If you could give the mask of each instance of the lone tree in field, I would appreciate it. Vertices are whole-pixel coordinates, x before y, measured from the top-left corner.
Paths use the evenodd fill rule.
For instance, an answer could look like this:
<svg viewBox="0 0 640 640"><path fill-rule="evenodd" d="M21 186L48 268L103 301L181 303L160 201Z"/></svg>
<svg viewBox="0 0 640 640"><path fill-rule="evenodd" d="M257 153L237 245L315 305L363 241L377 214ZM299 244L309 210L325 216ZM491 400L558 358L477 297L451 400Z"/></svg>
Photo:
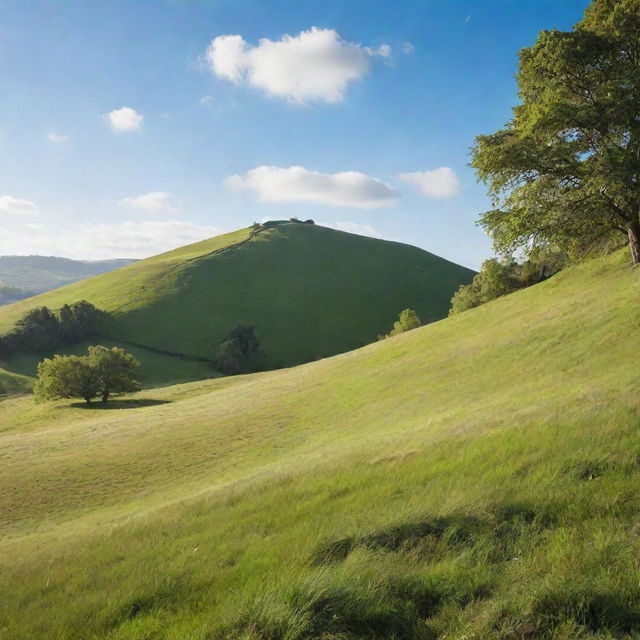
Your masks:
<svg viewBox="0 0 640 640"><path fill-rule="evenodd" d="M88 356L55 356L51 359L45 359L38 365L37 380L34 386L34 393L37 400L58 399L79 397L90 403L94 397L100 397L106 403L113 394L139 390L140 386L134 371L138 364L131 354L118 347L108 348L101 346L90 347Z"/></svg>
<svg viewBox="0 0 640 640"><path fill-rule="evenodd" d="M633 263L640 263L640 0L594 0L574 30L565 32L555 30L541 32L535 46L521 50L517 79L522 103L514 108L512 120L502 129L490 135L478 136L472 152L472 162L481 180L488 184L494 208L481 216L481 224L492 238L498 251L510 252L518 248L552 245L565 249L584 247L607 236L625 233Z"/></svg>
<svg viewBox="0 0 640 640"><path fill-rule="evenodd" d="M97 373L90 365L87 357L55 355L52 359L47 358L38 364L37 379L33 389L36 400L61 399L78 397L82 398L88 403L99 394L100 382Z"/></svg>
<svg viewBox="0 0 640 640"><path fill-rule="evenodd" d="M224 339L219 346L216 358L219 370L224 373L231 375L250 372L255 369L260 353L260 344L253 327L248 325L237 325Z"/></svg>
<svg viewBox="0 0 640 640"><path fill-rule="evenodd" d="M400 313L399 318L394 324L393 328L388 335L378 335L378 340L383 340L389 337L401 334L401 333L412 330L421 326L421 321L417 314L414 310L407 308Z"/></svg>
<svg viewBox="0 0 640 640"><path fill-rule="evenodd" d="M88 350L88 364L96 372L99 382L98 394L103 402L107 402L111 395L139 390L141 386L135 376L135 370L139 364L133 356L123 349L118 347L91 346Z"/></svg>

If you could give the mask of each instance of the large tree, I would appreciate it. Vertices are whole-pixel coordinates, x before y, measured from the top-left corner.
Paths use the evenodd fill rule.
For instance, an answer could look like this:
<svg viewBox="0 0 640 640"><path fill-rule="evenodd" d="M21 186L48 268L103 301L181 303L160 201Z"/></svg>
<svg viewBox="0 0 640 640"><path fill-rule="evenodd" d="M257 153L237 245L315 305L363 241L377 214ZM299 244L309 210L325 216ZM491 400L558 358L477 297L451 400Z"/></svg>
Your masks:
<svg viewBox="0 0 640 640"><path fill-rule="evenodd" d="M498 250L508 252L516 249L551 244L565 248L585 246L605 236L621 233L627 237L633 263L640 263L640 0L595 0L572 31L541 31L535 46L521 50L517 78L521 103L513 109L513 119L502 129L490 135L479 135L472 151L472 162L481 180L488 184L494 208L484 213L480 222L492 238Z"/></svg>
<svg viewBox="0 0 640 640"><path fill-rule="evenodd" d="M117 347L90 346L86 357L57 355L50 359L43 360L38 366L37 380L34 386L34 393L37 400L81 397L89 404L94 397L100 397L105 403L115 394L139 390L140 385L135 376L135 369L139 364L131 354Z"/></svg>

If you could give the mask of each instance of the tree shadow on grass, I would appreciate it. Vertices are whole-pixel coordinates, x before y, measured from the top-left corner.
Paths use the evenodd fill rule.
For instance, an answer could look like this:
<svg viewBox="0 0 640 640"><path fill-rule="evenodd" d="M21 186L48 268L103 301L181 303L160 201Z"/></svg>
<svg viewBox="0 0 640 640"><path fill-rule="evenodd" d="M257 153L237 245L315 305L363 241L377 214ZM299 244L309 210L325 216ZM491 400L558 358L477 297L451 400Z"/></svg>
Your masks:
<svg viewBox="0 0 640 640"><path fill-rule="evenodd" d="M104 403L98 400L88 403L82 401L74 402L68 405L69 407L78 408L89 410L107 410L130 409L142 408L172 403L168 400L148 399L115 399Z"/></svg>

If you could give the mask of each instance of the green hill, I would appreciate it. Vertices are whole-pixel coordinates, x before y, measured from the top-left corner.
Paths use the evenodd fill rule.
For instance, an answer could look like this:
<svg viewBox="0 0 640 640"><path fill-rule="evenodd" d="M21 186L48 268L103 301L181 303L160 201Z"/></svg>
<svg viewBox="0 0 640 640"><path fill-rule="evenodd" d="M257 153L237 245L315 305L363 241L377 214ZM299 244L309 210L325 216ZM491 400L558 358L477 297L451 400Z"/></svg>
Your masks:
<svg viewBox="0 0 640 640"><path fill-rule="evenodd" d="M295 640L396 639L618 639L634 637L640 625L640 588L637 571L640 554L640 413L637 338L640 325L640 271L629 267L626 252L566 270L543 283L459 315L349 353L294 368L144 391L106 409L57 403L36 405L27 397L0 402L0 594L0 639L50 638Z"/></svg>
<svg viewBox="0 0 640 640"><path fill-rule="evenodd" d="M133 350L145 366L144 373L148 383L197 379L213 375L212 360L223 337L237 324L254 324L269 368L293 365L347 351L375 340L378 334L388 332L402 308L413 307L425 323L447 316L451 296L460 284L470 282L473 272L420 249L403 244L374 239L307 224L285 223L262 228L256 234L250 228L220 236L136 263L110 273L84 281L0 309L0 332L7 331L26 310L40 304L55 308L84 298L111 315L99 325L95 342L113 341ZM32 375L39 357L19 357L8 366L14 371ZM167 353L178 354L180 358L168 358Z"/></svg>

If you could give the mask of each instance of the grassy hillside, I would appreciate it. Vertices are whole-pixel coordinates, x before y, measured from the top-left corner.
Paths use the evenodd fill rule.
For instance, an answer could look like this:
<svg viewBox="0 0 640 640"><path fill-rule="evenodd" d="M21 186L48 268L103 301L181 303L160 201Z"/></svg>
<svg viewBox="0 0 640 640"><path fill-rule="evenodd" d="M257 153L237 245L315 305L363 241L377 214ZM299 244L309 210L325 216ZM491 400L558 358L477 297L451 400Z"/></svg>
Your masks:
<svg viewBox="0 0 640 640"><path fill-rule="evenodd" d="M32 381L30 378L6 371L0 368L0 399L4 394L25 393L31 391Z"/></svg>
<svg viewBox="0 0 640 640"><path fill-rule="evenodd" d="M377 335L388 331L402 308L412 306L426 323L444 317L448 311L450 298L459 285L470 281L474 273L415 247L350 234L312 225L290 223L265 229L254 235L249 228L221 236L136 263L117 271L85 281L0 309L0 331L9 329L26 310L41 303L53 308L84 298L112 315L100 324L98 343L105 337L114 341L194 357L213 359L218 345L235 324L254 324L270 368L301 363L355 348L375 340ZM153 367L147 362L147 377L154 382L173 370L173 364L155 354ZM11 369L26 374L33 373L33 359L21 358L10 364Z"/></svg>
<svg viewBox="0 0 640 640"><path fill-rule="evenodd" d="M130 264L133 260L121 259L94 261L81 261L58 257L38 256L0 256L0 287L14 287L27 293L40 293L73 282L111 271ZM4 303L0 294L0 304Z"/></svg>
<svg viewBox="0 0 640 640"><path fill-rule="evenodd" d="M429 639L631 638L640 625L640 588L637 577L640 548L640 413L637 338L640 321L640 273L620 254L567 270L541 284L448 319L363 349L292 369L189 384L138 393L108 409L58 404L35 405L26 397L0 402L0 594L0 639L56 638L165 639Z"/></svg>

